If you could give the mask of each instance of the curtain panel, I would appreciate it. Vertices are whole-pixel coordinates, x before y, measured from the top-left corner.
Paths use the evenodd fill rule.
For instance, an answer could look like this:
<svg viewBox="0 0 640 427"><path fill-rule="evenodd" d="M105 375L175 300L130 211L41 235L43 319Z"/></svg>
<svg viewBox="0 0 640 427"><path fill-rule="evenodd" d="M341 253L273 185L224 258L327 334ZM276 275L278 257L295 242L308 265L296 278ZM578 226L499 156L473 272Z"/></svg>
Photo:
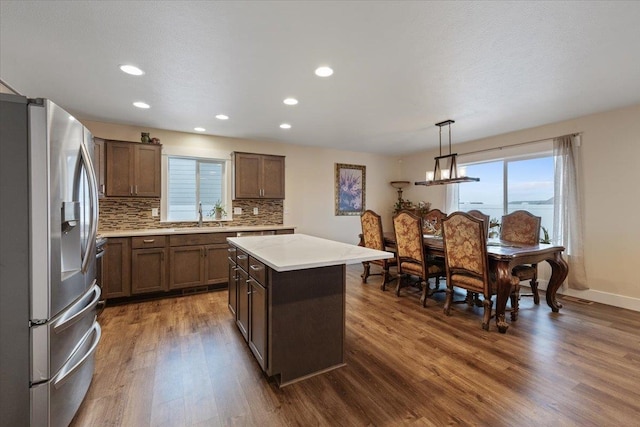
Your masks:
<svg viewBox="0 0 640 427"><path fill-rule="evenodd" d="M553 241L565 247L564 255L569 267L567 281L569 288L580 290L588 289L584 257L584 229L581 181L581 157L579 136L566 135L553 139L555 164L554 213L554 222Z"/></svg>

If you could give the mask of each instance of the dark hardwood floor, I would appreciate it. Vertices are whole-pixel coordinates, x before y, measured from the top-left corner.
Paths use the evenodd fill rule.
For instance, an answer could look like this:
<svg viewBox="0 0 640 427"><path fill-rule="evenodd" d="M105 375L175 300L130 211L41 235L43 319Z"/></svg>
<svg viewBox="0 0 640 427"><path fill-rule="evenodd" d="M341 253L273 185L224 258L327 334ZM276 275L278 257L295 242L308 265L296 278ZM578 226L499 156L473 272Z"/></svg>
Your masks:
<svg viewBox="0 0 640 427"><path fill-rule="evenodd" d="M519 320L512 323L507 334L499 334L493 321L489 333L481 329L481 309L454 304L450 318L443 314L443 293L422 309L417 291L405 290L399 299L392 291L380 292L375 276L364 286L360 280L361 266L347 267L346 346L347 366L280 389L265 377L236 327L227 308L227 291L222 291L105 308L100 320L104 332L97 352L96 371L91 388L72 426L335 426L458 425L507 426L633 426L640 420L640 313L598 304L586 304L564 299L561 313L553 314L542 298L541 306L535 306L531 298L522 298Z"/></svg>

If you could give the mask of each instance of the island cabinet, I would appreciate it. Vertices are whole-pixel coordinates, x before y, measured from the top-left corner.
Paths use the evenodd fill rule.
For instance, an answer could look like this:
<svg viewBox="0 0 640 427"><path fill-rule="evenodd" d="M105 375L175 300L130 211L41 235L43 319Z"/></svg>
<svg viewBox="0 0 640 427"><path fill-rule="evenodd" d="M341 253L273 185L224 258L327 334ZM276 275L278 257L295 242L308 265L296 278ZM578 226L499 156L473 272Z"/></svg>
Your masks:
<svg viewBox="0 0 640 427"><path fill-rule="evenodd" d="M265 265L261 262L250 256L249 258L248 301L249 311L248 344L251 350L263 370L267 369L267 325L268 321L267 314L267 279Z"/></svg>
<svg viewBox="0 0 640 427"><path fill-rule="evenodd" d="M231 243L236 250L237 270L230 269L229 281L234 280L234 273L237 273L237 294L236 323L241 334L264 372L271 377L275 377L280 387L344 365L345 277L345 265L338 265L291 271L276 271L248 253Z"/></svg>
<svg viewBox="0 0 640 427"><path fill-rule="evenodd" d="M136 143L132 142L105 140L106 154L106 196L131 197L161 197L161 145Z"/></svg>
<svg viewBox="0 0 640 427"><path fill-rule="evenodd" d="M233 181L234 195L234 199L285 199L285 157L281 156L258 154L253 153L233 152L234 177Z"/></svg>
<svg viewBox="0 0 640 427"><path fill-rule="evenodd" d="M131 260L131 293L134 295L154 292L167 291L166 268L167 251L166 248L166 236L162 235L153 236L135 237L131 238L132 255Z"/></svg>
<svg viewBox="0 0 640 427"><path fill-rule="evenodd" d="M131 294L131 255L130 238L109 238L106 243L102 263L100 283L102 290L102 297L106 299L124 297L129 297Z"/></svg>
<svg viewBox="0 0 640 427"><path fill-rule="evenodd" d="M204 233L202 234L195 234L173 235L169 236L169 250L170 254L169 269L169 289L177 289L226 283L228 279L228 245L225 238L235 236L235 233Z"/></svg>
<svg viewBox="0 0 640 427"><path fill-rule="evenodd" d="M236 248L236 254L237 268L236 272L237 276L237 295L236 318L236 323L245 341L248 341L249 335L249 315L250 311L249 302L249 286L248 263L248 254L241 250Z"/></svg>
<svg viewBox="0 0 640 427"><path fill-rule="evenodd" d="M228 263L228 307L230 311L233 316L234 320L237 320L236 314L237 312L237 292L238 278L236 258L237 249L234 247L230 247L227 249L228 255L227 261Z"/></svg>

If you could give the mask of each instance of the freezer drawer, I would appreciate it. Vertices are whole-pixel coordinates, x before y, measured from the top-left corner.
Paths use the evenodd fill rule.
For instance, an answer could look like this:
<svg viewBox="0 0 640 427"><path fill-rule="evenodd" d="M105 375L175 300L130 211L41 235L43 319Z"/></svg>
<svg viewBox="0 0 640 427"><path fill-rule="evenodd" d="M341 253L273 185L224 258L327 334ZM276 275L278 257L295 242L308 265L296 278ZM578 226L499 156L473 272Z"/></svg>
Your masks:
<svg viewBox="0 0 640 427"><path fill-rule="evenodd" d="M79 408L89 388L93 375L96 349L101 337L101 330L98 323L94 322L90 330L85 334L73 355L55 375L50 381L36 385L31 388L31 426L64 427L68 426Z"/></svg>
<svg viewBox="0 0 640 427"><path fill-rule="evenodd" d="M47 380L61 368L77 348L81 340L92 326L96 318L96 307L101 295L101 290L95 281L89 290L61 313L48 323L31 327L32 353L31 382L38 383Z"/></svg>

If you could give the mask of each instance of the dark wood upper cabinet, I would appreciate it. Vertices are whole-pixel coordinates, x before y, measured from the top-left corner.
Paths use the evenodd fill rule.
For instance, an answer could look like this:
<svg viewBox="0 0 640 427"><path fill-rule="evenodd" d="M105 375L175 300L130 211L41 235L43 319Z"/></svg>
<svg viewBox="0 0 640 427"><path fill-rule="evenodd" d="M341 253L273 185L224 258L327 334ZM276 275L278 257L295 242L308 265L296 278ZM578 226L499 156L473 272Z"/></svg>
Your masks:
<svg viewBox="0 0 640 427"><path fill-rule="evenodd" d="M161 146L159 145L106 140L106 196L129 197L161 197Z"/></svg>
<svg viewBox="0 0 640 427"><path fill-rule="evenodd" d="M284 181L285 173L285 156L277 156L251 153L233 152L234 163L234 199L285 199Z"/></svg>

